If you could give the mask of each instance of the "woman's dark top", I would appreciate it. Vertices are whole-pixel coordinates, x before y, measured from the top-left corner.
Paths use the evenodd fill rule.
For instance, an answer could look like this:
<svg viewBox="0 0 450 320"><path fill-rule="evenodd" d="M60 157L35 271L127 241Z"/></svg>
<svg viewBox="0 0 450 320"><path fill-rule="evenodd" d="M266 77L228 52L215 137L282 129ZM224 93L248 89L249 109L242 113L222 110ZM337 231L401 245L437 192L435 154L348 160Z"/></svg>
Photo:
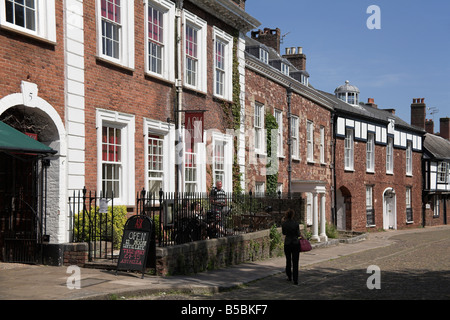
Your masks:
<svg viewBox="0 0 450 320"><path fill-rule="evenodd" d="M285 240L284 245L296 244L298 243L298 239L300 236L299 224L296 221L292 220L286 220L282 225L282 232L284 236L285 234Z"/></svg>

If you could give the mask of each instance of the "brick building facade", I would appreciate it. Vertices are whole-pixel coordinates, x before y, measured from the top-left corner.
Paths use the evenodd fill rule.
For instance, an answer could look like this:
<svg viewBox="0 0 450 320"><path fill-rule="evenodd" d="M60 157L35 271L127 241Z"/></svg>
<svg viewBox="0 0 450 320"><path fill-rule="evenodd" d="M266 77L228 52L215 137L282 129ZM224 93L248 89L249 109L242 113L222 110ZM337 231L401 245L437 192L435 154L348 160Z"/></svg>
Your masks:
<svg viewBox="0 0 450 320"><path fill-rule="evenodd" d="M247 191L252 190L258 194L270 191L280 191L286 194L302 193L306 203L306 223L312 225L313 237L318 240L326 240L325 223L331 221L332 192L331 151L332 131L331 120L332 104L308 84L309 75L305 69L305 55L301 52L297 52L300 48L289 48L286 55L280 55L280 29L266 29L252 32L251 37L246 39L246 81L245 126L248 130L246 147L247 163L245 177ZM268 116L273 116L279 128L272 133L272 150L268 150L267 134L270 129L266 125ZM267 176L277 174L277 181L271 182ZM319 236L319 219L321 223ZM301 64L296 63L300 60Z"/></svg>
<svg viewBox="0 0 450 320"><path fill-rule="evenodd" d="M411 106L411 123L415 123L415 125L426 130L424 138L424 152L422 173L423 177L423 226L432 226L446 224L448 223L448 209L450 205L450 131L449 117L440 118L440 132L435 134L433 120L426 118L427 107L423 98L419 99L413 99Z"/></svg>
<svg viewBox="0 0 450 320"><path fill-rule="evenodd" d="M324 92L329 98L335 100L335 114L334 118L335 128L334 152L336 201L335 221L338 229L358 231L390 229L396 229L419 226L422 222L421 198L422 186L421 165L423 142L423 130L407 123L396 116L393 109L385 110L379 109L372 98L365 104L359 102L359 90L347 82L336 90L335 95Z"/></svg>
<svg viewBox="0 0 450 320"><path fill-rule="evenodd" d="M130 213L134 211L136 193L143 189L150 191L207 191L218 180L222 180L225 191L233 191L240 184L240 189L257 193L268 191L268 185L284 193L302 193L305 198L307 224L312 226L314 239L326 240L325 223L335 223L342 229L355 230L398 228L421 225L421 178L422 131L404 122L391 112L379 109L372 105L354 103L358 93L343 96L341 91L331 95L310 87L305 56L300 48L287 48L284 55L280 54L280 29L254 30L249 38L245 34L261 24L245 11L245 0L146 0L142 1L126 0L33 0L25 2L6 0L0 2L0 119L21 131L31 134L39 141L57 151L57 155L48 158L50 166L45 171L43 162L38 163L36 173L46 185L33 181L43 203L40 214L45 216L46 232L53 244L70 242L71 214L67 204L68 197L84 187L97 193L101 192L114 196L116 205L125 205ZM278 126L275 137L277 147L274 151L276 182L268 182L265 115L273 116ZM201 141L190 145L184 131L186 112L197 111L203 116ZM19 206L9 205L21 197L1 191L10 198L0 199L0 229L7 224L9 214ZM373 162L368 170L368 141ZM444 120L441 135L449 134ZM386 172L387 158L394 165ZM352 168L345 167L351 154ZM5 177L0 189L6 190ZM4 178L7 170L2 169L0 175Z"/></svg>
<svg viewBox="0 0 450 320"><path fill-rule="evenodd" d="M184 1L156 0L134 1L99 0L91 1L69 0L65 1L33 0L23 4L0 0L0 49L2 76L0 90L0 120L26 117L28 127L35 128L38 140L54 148L59 153L50 161L48 184L47 230L51 242L60 243L70 241L70 213L66 203L70 195L86 186L88 190L114 196L116 205L125 205L130 213L134 210L136 193L144 188L150 191L207 191L216 180L223 179L226 192L233 189L233 166L242 171L246 163L240 158L235 164L235 149L243 148L235 138L236 131L243 131L243 124L236 125L231 106L244 104L240 86L245 87L244 33L258 26L259 22L245 12L245 1L218 0L213 2L200 0ZM189 145L185 136L184 123L186 112L204 110L202 142Z"/></svg>

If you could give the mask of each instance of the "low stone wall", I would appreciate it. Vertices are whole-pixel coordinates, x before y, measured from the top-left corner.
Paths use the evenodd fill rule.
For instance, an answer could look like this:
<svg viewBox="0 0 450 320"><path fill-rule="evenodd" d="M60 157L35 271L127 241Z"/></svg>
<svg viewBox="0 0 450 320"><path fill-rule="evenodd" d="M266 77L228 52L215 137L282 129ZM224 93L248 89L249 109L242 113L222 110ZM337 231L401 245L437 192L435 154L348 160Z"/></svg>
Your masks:
<svg viewBox="0 0 450 320"><path fill-rule="evenodd" d="M53 244L44 243L42 246L43 254L43 264L52 266L75 265L82 267L84 266L88 259L88 247L87 243L75 243Z"/></svg>
<svg viewBox="0 0 450 320"><path fill-rule="evenodd" d="M275 249L271 251L270 244L270 230L265 230L252 233L194 242L186 244L160 248L156 248L156 275L162 275L191 274L209 270L217 269L242 263L266 259L283 254L283 247L279 246Z"/></svg>
<svg viewBox="0 0 450 320"><path fill-rule="evenodd" d="M88 244L86 243L69 243L64 245L63 265L67 266L70 265L76 265L82 267L87 263L88 259Z"/></svg>

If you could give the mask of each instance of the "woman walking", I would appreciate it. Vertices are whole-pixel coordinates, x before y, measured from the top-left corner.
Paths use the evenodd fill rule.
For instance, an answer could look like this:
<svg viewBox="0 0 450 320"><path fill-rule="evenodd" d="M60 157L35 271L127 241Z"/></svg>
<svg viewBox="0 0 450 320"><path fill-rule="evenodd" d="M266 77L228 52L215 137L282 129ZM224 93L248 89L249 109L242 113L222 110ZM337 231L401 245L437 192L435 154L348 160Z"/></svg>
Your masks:
<svg viewBox="0 0 450 320"><path fill-rule="evenodd" d="M284 246L284 250L286 258L286 270L287 280L289 281L293 280L294 284L297 285L298 283L298 271L300 250L300 246L299 242L300 232L299 223L293 220L294 211L290 208L286 213L286 219L282 225L282 232L285 237Z"/></svg>

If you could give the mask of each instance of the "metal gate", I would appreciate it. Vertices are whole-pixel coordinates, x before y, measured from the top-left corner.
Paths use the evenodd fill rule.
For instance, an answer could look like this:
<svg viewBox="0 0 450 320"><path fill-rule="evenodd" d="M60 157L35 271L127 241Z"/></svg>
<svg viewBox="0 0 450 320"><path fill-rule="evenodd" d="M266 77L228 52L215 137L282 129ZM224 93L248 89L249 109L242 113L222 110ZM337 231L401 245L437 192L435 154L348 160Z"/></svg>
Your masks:
<svg viewBox="0 0 450 320"><path fill-rule="evenodd" d="M44 181L46 166L42 166L43 170L41 179L39 179L39 164L38 157L34 155L20 154L12 154L0 153L0 260L7 262L32 263L40 263L41 259L42 218L43 194L38 190L45 190Z"/></svg>

